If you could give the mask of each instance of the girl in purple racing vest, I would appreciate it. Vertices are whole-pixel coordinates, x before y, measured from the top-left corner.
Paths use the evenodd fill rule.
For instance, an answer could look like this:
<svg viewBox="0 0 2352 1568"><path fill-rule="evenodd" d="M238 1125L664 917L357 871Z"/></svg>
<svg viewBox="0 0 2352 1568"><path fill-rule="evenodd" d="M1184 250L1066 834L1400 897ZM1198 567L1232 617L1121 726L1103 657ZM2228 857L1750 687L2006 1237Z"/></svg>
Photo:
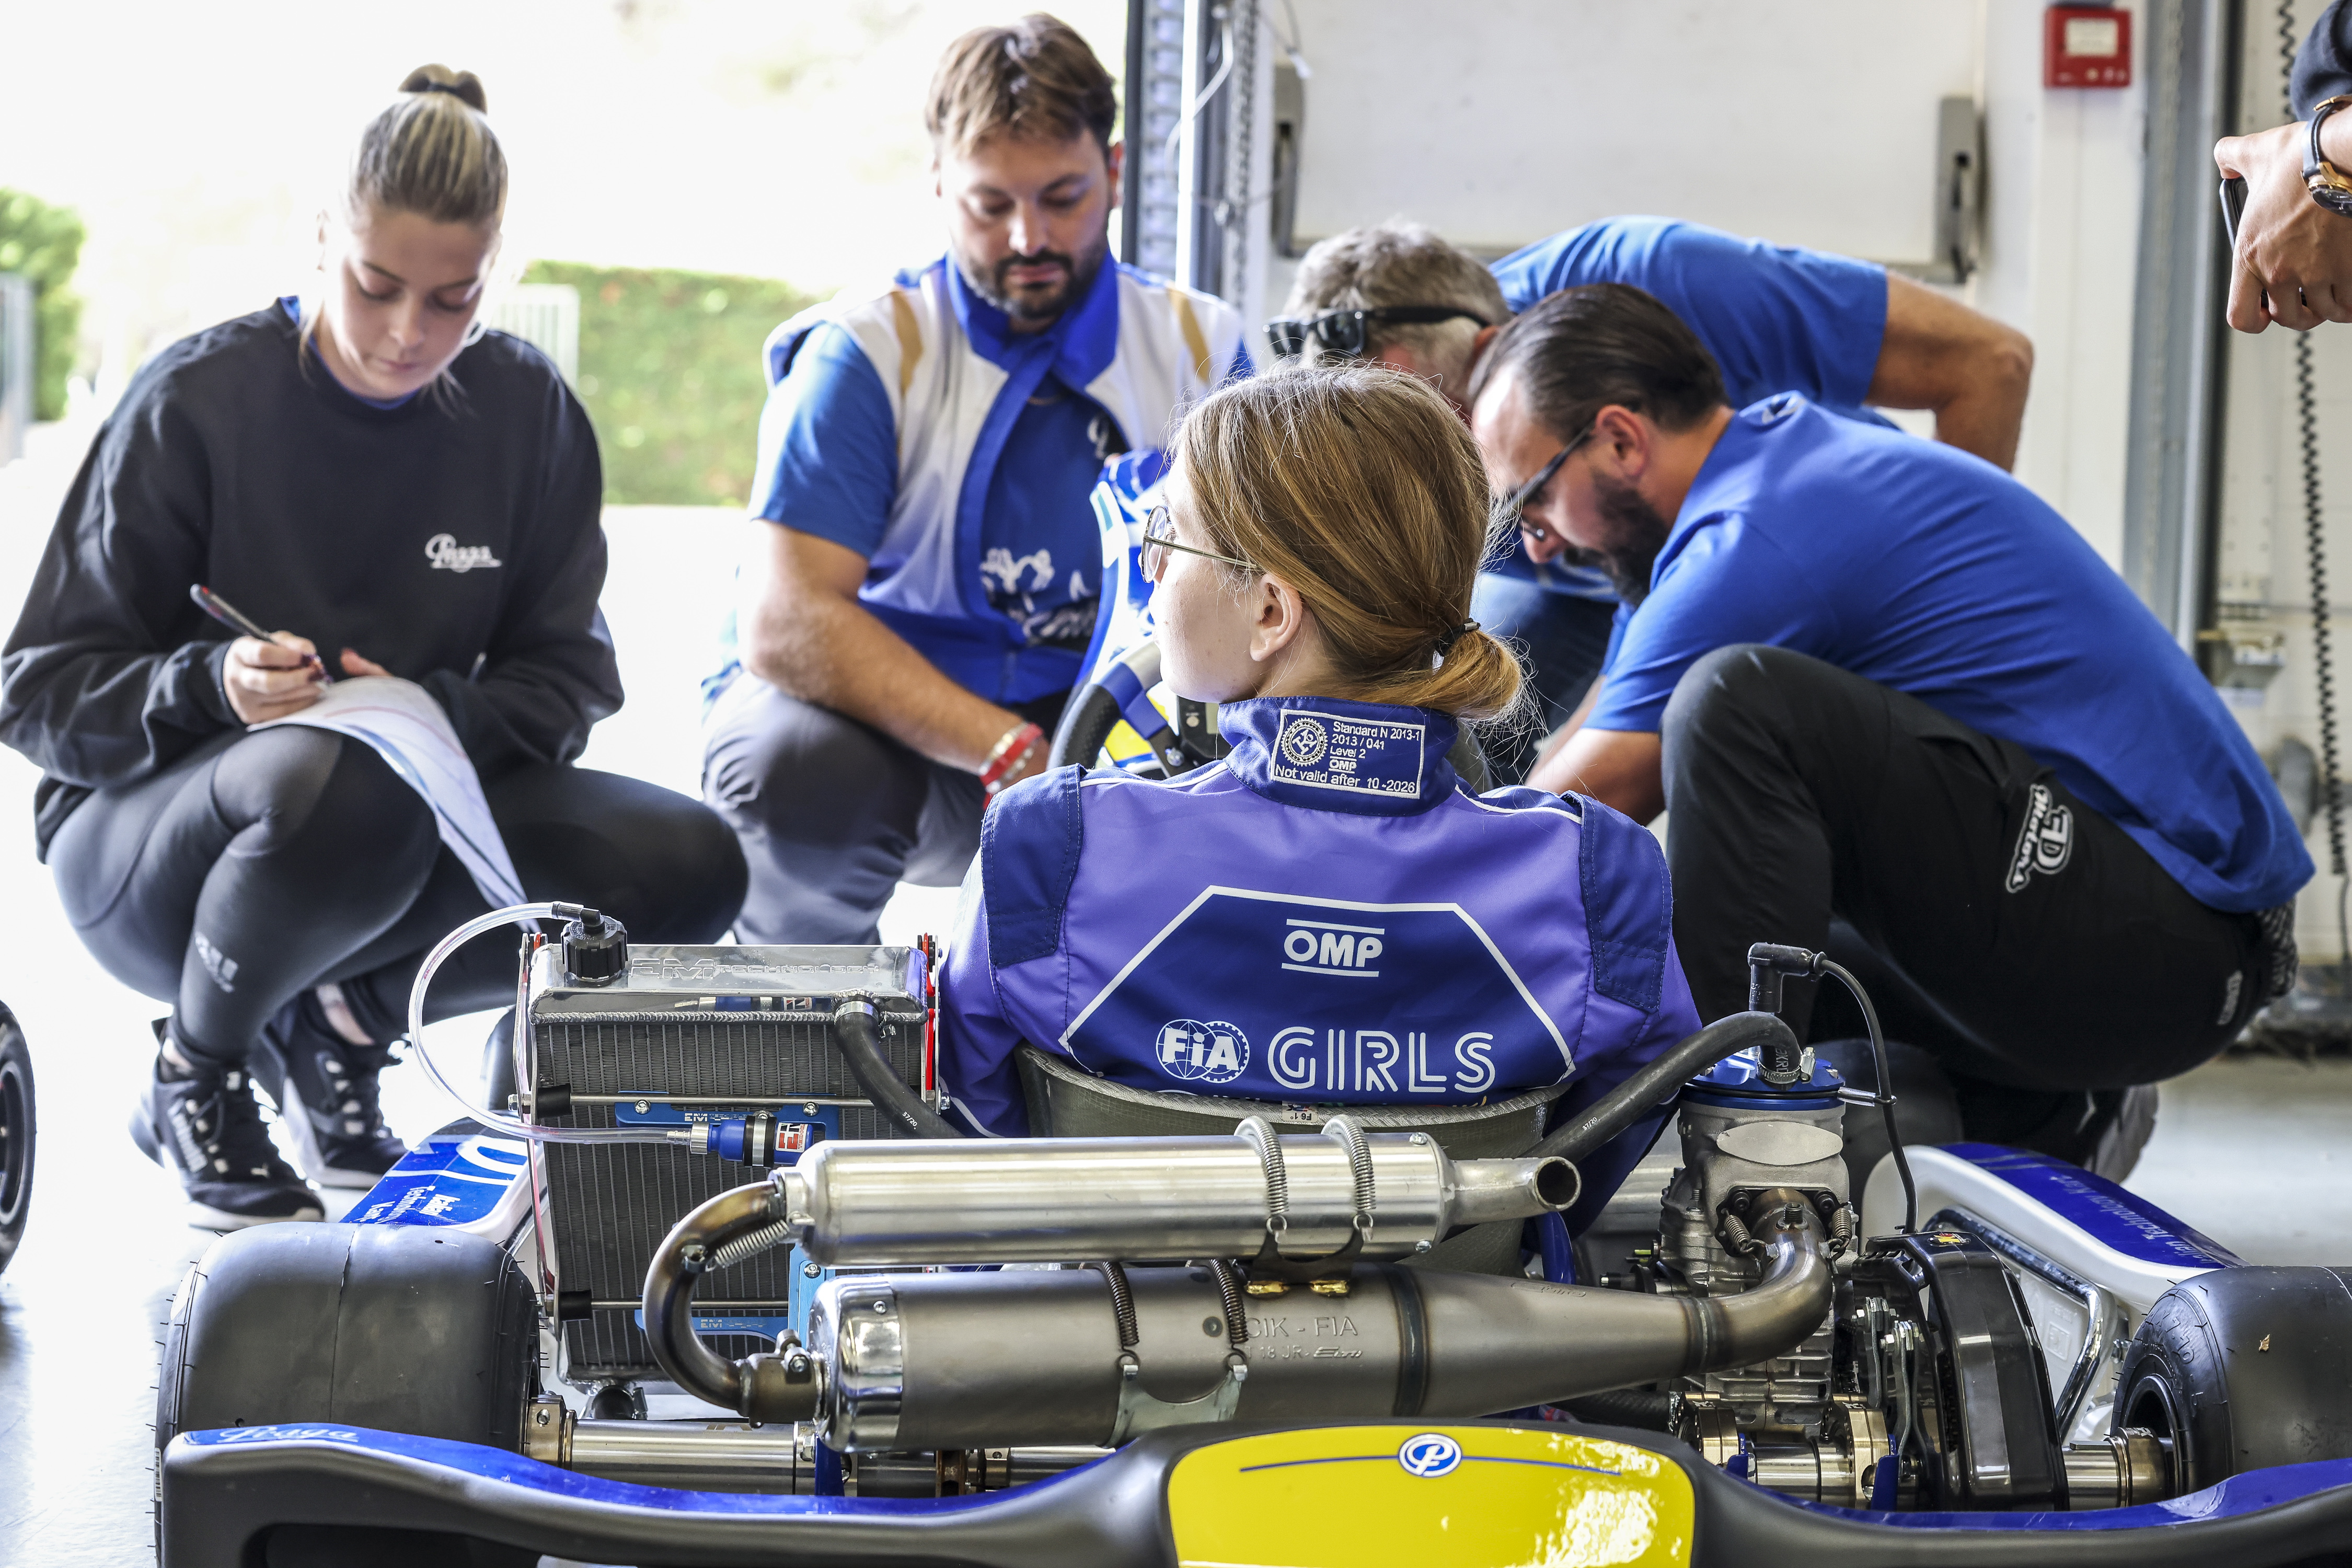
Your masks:
<svg viewBox="0 0 2352 1568"><path fill-rule="evenodd" d="M1024 1046L1137 1089L1308 1106L1429 1106L1487 1102L1566 1081L1555 1124L1698 1026L1671 936L1671 900L1662 850L1647 831L1598 803L1517 787L1475 795L1447 760L1462 724L1513 718L1521 694L1519 664L1466 613L1488 534L1487 486L1475 445L1442 397L1413 376L1360 367L1277 374L1228 385L1195 405L1174 439L1164 507L1151 514L1144 547L1167 684L1181 696L1217 702L1229 755L1168 782L1066 767L1008 790L991 809L942 974L940 1071L956 1115L983 1135L1031 1132L1017 1055ZM1588 1162L1586 1191L1606 1196L1655 1132L1652 1119Z"/></svg>

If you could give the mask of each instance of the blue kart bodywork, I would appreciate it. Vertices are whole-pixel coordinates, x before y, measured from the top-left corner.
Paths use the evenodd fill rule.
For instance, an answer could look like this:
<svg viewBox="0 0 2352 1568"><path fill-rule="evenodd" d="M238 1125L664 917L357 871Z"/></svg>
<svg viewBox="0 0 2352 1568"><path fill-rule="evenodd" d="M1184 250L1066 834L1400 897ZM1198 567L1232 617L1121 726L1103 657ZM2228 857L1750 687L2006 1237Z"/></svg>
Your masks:
<svg viewBox="0 0 2352 1568"><path fill-rule="evenodd" d="M914 1499L764 1495L673 1489L602 1479L488 1447L322 1422L186 1432L171 1442L161 1474L163 1559L175 1568L214 1568L260 1561L271 1532L283 1529L410 1531L420 1540L489 1542L592 1562L688 1563L1011 1563L1193 1562L1180 1547L1185 1510L1171 1501L1171 1474L1185 1458L1267 1428L1212 1425L1151 1433L1109 1457L1047 1480L979 1497ZM1572 1432L1651 1453L1689 1479L1694 1513L1688 1540L1668 1554L1589 1560L1721 1563L1805 1560L1815 1568L1853 1563L2288 1563L2352 1543L2352 1458L2253 1469L2167 1501L2099 1510L2001 1512L1863 1511L1790 1500L1703 1463L1695 1450L1652 1432L1576 1426ZM1922 1213L1987 1237L2011 1268L2063 1304L2063 1288L2088 1289L2082 1328L2113 1399L2107 1334L2131 1331L2172 1286L2243 1260L2143 1199L2070 1164L1989 1144L1914 1150ZM2108 1419L2096 1381L2059 1377L2078 1363L2046 1343L2053 1390L2069 1382L2067 1420ZM1405 1479L1381 1501L1398 1521L1445 1500ZM1421 1436L1468 1442L1527 1424L1440 1422ZM1892 1174L1883 1166L1864 1197L1864 1226L1886 1228ZM391 1223L434 1223L413 1203L382 1207ZM470 1189L499 1161L457 1171Z"/></svg>

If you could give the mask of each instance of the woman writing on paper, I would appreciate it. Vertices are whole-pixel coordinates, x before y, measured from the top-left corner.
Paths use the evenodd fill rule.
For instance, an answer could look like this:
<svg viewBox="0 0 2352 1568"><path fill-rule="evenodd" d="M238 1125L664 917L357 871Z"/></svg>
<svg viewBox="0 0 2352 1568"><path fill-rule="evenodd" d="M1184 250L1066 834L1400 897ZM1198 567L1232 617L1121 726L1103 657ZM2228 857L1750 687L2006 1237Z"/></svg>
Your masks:
<svg viewBox="0 0 2352 1568"><path fill-rule="evenodd" d="M340 210L321 217L323 294L313 309L289 300L185 339L148 362L102 429L64 506L22 616L0 659L0 737L41 766L36 831L67 911L95 956L128 985L173 1004L132 1131L142 1147L181 1175L194 1222L222 1227L320 1216L316 1195L275 1155L251 1093L254 1078L279 1101L312 1181L363 1188L404 1152L377 1113L377 1087L422 952L485 902L424 799L368 742L299 721L337 677L398 677L429 693L473 767L524 891L610 910L642 941L709 941L734 919L746 876L733 837L698 803L642 783L568 766L624 696L597 603L605 570L597 447L587 418L547 359L474 319L499 236L508 173L476 78L426 66L364 130ZM512 949L484 942L452 963L434 992L442 1013L484 1008L513 995ZM195 583L289 635L232 638L189 600Z"/></svg>

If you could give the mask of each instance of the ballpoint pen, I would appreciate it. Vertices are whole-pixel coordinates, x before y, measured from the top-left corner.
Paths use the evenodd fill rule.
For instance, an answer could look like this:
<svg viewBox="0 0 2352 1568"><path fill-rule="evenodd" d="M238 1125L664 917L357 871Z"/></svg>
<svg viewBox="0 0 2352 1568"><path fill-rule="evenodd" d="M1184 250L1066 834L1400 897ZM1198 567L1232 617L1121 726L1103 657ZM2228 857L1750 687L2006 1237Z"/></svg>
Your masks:
<svg viewBox="0 0 2352 1568"><path fill-rule="evenodd" d="M264 642L275 642L274 636L203 584L192 584L189 593L192 600L215 619L240 633ZM305 656L312 667L318 669L323 680L332 682L335 677L320 656L314 652Z"/></svg>

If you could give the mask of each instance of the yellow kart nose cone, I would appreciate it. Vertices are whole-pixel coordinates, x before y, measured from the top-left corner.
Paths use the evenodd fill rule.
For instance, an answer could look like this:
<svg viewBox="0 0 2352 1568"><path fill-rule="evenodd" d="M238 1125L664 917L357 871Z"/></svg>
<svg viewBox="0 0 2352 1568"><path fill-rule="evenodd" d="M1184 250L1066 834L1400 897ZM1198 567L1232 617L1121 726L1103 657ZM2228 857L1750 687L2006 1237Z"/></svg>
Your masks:
<svg viewBox="0 0 2352 1568"><path fill-rule="evenodd" d="M1187 1568L1556 1568L1684 1564L1691 1559L1694 1510L1691 1482L1671 1460L1640 1447L1538 1427L1382 1425L1316 1428L1242 1437L1194 1450L1177 1463L1169 1481L1169 1508L1180 1562Z"/></svg>

